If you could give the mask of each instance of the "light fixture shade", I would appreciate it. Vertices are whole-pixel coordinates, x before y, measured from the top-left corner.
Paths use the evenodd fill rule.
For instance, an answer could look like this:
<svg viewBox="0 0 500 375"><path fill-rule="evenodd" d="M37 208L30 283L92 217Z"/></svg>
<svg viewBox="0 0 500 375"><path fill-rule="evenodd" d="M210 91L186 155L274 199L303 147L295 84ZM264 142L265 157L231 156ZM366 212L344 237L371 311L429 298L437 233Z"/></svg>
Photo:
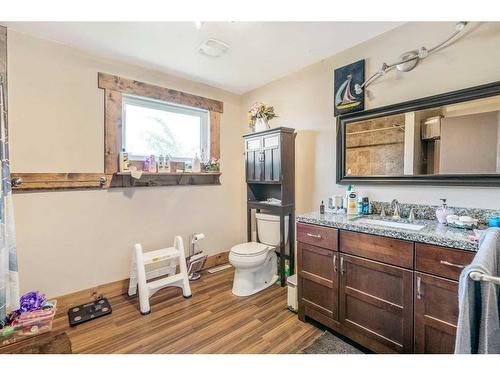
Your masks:
<svg viewBox="0 0 500 375"><path fill-rule="evenodd" d="M226 43L216 39L209 39L204 42L198 47L198 51L203 54L210 57L218 57L220 56L229 50L230 46Z"/></svg>

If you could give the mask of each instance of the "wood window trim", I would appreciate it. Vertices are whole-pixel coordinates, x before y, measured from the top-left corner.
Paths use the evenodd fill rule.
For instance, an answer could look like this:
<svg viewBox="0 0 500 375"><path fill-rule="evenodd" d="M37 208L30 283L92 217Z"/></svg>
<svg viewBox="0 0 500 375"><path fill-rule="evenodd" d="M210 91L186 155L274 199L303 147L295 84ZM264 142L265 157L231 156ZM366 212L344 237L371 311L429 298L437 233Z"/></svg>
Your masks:
<svg viewBox="0 0 500 375"><path fill-rule="evenodd" d="M119 173L118 157L122 147L122 94L130 94L202 109L209 111L210 123L210 158L220 159L220 116L223 111L223 102L174 90L105 73L98 73L98 87L105 90L105 113L104 124L105 128L104 151L104 171L100 173L11 173L13 192L44 190L89 189L101 189L126 187L189 185L219 185L221 172L199 173L187 173L145 174L137 181L128 174Z"/></svg>
<svg viewBox="0 0 500 375"><path fill-rule="evenodd" d="M119 173L119 165L118 160L119 154L122 149L122 104L123 94L128 94L206 110L209 111L210 123L210 159L220 159L220 115L223 111L223 102L174 90L105 73L99 73L98 80L98 87L105 90L105 153L104 158L106 175L112 176L111 187L156 186L185 185L210 185L219 184L220 172L202 173L186 173L146 174L137 181L128 174Z"/></svg>

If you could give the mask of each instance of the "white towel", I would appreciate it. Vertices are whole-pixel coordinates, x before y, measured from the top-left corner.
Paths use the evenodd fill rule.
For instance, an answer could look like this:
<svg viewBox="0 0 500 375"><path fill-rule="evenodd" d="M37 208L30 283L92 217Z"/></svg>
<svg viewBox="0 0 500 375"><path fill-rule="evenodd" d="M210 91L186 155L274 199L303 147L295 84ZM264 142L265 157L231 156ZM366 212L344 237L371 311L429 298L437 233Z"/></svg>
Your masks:
<svg viewBox="0 0 500 375"><path fill-rule="evenodd" d="M493 353L500 354L500 331L499 286L491 282L483 281L474 281L468 276L472 272L477 272L496 277L500 277L500 228L489 228L480 239L479 249L473 261L461 274L459 284L459 315L455 347L455 354Z"/></svg>

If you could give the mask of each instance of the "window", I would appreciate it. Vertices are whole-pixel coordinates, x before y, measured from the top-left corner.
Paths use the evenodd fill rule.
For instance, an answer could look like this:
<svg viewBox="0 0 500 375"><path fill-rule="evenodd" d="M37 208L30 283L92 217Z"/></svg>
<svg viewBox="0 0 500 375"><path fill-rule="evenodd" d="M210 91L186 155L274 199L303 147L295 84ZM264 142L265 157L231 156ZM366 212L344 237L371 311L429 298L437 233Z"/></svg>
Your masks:
<svg viewBox="0 0 500 375"><path fill-rule="evenodd" d="M128 152L131 159L142 159L150 155L169 155L173 160L184 161L191 160L196 154L204 161L208 160L210 154L209 145L209 114L207 110L171 104L161 101L137 96L123 95L123 113L122 144L124 149Z"/></svg>

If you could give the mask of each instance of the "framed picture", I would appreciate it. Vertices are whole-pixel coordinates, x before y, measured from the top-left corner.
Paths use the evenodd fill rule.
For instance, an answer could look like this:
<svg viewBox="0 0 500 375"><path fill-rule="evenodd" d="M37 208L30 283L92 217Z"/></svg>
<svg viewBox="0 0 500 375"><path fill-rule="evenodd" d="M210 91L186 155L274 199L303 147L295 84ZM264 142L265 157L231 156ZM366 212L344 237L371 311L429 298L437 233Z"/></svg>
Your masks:
<svg viewBox="0 0 500 375"><path fill-rule="evenodd" d="M335 116L364 110L364 87L357 93L356 89L356 85L360 86L363 84L365 77L365 59L353 63L334 70L334 114Z"/></svg>

